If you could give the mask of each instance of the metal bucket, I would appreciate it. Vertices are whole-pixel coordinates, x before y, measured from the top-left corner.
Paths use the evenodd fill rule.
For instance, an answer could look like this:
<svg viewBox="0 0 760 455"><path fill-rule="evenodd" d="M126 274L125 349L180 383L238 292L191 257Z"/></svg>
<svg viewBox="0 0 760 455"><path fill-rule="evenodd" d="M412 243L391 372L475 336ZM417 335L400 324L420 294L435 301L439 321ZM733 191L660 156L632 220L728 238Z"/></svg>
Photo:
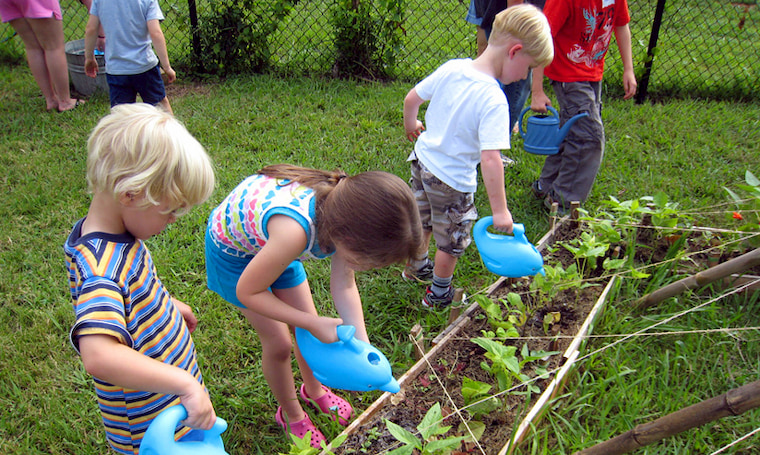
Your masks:
<svg viewBox="0 0 760 455"><path fill-rule="evenodd" d="M65 50L70 79L75 91L84 96L90 96L97 92L107 94L109 93L106 77L106 67L105 60L103 55L96 55L95 57L99 67L97 78L92 78L86 75L84 69L85 60L84 51L84 38L78 40L70 41L65 44Z"/></svg>

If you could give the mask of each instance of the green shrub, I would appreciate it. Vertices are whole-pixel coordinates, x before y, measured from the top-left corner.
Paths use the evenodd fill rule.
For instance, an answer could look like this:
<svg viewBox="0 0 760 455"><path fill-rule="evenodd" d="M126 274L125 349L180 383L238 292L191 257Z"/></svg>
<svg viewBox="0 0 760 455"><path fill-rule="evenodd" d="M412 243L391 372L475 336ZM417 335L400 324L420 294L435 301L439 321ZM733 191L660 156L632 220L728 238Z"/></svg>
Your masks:
<svg viewBox="0 0 760 455"><path fill-rule="evenodd" d="M276 30L279 23L290 11L298 0L275 0L268 2L253 0L220 0L211 3L200 18L198 30L200 41L202 58L195 62L195 69L202 72L222 75L244 73L261 73L269 67L271 52L268 41L269 36Z"/></svg>
<svg viewBox="0 0 760 455"><path fill-rule="evenodd" d="M332 15L332 23L335 29L336 60L333 69L334 77L354 77L376 79L386 79L394 76L396 65L396 56L401 45L403 10L403 0L378 0L375 5L371 0L336 0Z"/></svg>

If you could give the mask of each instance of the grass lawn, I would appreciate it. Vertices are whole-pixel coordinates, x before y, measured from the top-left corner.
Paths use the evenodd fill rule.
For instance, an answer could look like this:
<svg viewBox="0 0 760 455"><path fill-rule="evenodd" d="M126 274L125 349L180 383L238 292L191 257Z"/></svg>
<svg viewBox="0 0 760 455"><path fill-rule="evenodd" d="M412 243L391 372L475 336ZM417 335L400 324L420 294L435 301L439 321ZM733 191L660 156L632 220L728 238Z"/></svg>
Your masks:
<svg viewBox="0 0 760 455"><path fill-rule="evenodd" d="M251 76L202 85L179 83L168 92L176 115L206 147L216 166L218 183L213 197L148 243L163 281L176 296L194 307L201 324L194 335L202 368L218 414L231 424L224 440L228 453L244 454L288 452L287 440L273 421L276 404L261 374L257 336L234 309L205 288L203 237L207 213L241 180L265 164L284 162L323 168L341 167L351 174L376 168L408 178L406 158L412 146L404 139L400 109L410 83L375 84L313 79L280 79L269 76ZM73 223L85 214L89 203L85 180L86 142L90 130L109 109L107 98L95 97L74 111L61 114L44 112L44 102L26 66L0 66L0 162L4 170L0 186L0 346L0 454L103 454L107 448L91 383L67 338L73 318L61 247ZM587 207L594 207L611 196L624 200L664 192L702 226L727 227L726 214L736 210L723 187L737 187L748 169L760 177L760 105L690 100L641 105L607 98L604 113L607 136L605 160ZM650 337L652 341L634 340L588 363L599 378L580 377L552 411L551 425L525 452L545 453L549 433L568 434L559 451L568 453L590 445L583 440L605 439L641 423L758 378L760 354L756 348L759 330L733 335ZM414 362L408 332L416 322L431 336L444 328L447 315L424 311L419 305L423 289L400 280L401 266L357 274L372 342L388 356L398 377ZM524 223L530 240L537 240L550 226L541 202L532 198L528 184L537 177L543 158L523 152L518 138L509 154L518 163L506 171L507 196L515 221ZM751 430L760 417L757 411L748 413L740 426L716 425L678 438L676 443L653 447L649 453L710 453ZM759 326L757 296L723 308L718 305L681 325L706 328ZM498 278L484 269L473 245L459 264L454 280L470 294L481 292ZM328 285L329 260L306 264L316 303L324 313L332 313ZM648 322L644 319L613 303L608 329L634 332ZM580 410L593 410L604 394L605 419L575 418ZM356 408L363 409L379 394L349 394ZM476 195L481 216L491 214L482 187ZM661 367L677 357L680 368L670 368L664 384ZM727 451L740 454L758 445L749 441ZM705 359L721 359L722 370L711 370Z"/></svg>

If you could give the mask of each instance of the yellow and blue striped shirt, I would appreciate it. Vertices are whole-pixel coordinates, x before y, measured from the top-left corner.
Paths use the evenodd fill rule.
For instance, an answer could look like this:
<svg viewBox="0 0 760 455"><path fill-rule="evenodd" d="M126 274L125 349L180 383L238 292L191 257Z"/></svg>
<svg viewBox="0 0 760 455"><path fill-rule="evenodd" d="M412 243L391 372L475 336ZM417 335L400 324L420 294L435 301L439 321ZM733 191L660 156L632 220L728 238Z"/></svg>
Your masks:
<svg viewBox="0 0 760 455"><path fill-rule="evenodd" d="M76 320L70 332L71 343L77 351L80 337L95 334L111 335L120 342L149 357L188 371L203 385L203 380L197 362L196 350L189 330L181 314L172 302L170 295L159 279L150 254L144 243L127 233L119 235L100 233L81 235L82 219L76 223L64 246L73 306L76 314ZM179 397L128 389L93 378L108 441L117 453L136 455L144 433L153 419L165 408L179 403ZM180 426L175 437L183 437L191 428Z"/></svg>

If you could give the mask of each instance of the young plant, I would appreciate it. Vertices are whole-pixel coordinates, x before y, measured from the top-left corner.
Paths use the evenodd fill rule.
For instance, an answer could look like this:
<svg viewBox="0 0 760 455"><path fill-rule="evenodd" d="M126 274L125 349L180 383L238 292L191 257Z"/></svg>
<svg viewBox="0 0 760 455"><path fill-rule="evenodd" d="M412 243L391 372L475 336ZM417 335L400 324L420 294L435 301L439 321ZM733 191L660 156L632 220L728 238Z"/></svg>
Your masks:
<svg viewBox="0 0 760 455"><path fill-rule="evenodd" d="M502 407L502 402L490 393L493 386L483 382L464 377L461 391L466 408L475 419L482 415L488 414Z"/></svg>
<svg viewBox="0 0 760 455"><path fill-rule="evenodd" d="M662 235L667 235L673 232L677 228L691 224L692 217L680 211L677 203L670 202L668 196L664 193L660 192L652 196L645 196L639 199L647 202L650 209L652 224L657 227L664 228L660 233Z"/></svg>
<svg viewBox="0 0 760 455"><path fill-rule="evenodd" d="M428 410L421 423L416 427L421 438L419 438L409 431L385 418L386 426L391 434L400 442L405 445L388 452L388 455L411 455L416 449L420 455L447 455L452 453L461 443L464 438L463 436L452 436L441 439L438 438L448 432L451 426L445 426L441 424L443 420L440 404L436 403Z"/></svg>
<svg viewBox="0 0 760 455"><path fill-rule="evenodd" d="M591 233L585 231L581 233L580 238L576 238L565 242L558 242L558 244L564 247L572 253L577 261L580 265L581 274L582 276L587 264L594 271L597 266L597 258L604 257L610 247L610 243L601 240Z"/></svg>
<svg viewBox="0 0 760 455"><path fill-rule="evenodd" d="M495 337L503 338L520 336L517 327L523 326L527 320L527 313L526 308L519 295L515 293L508 293L506 303L502 298L495 302L491 299L482 295L476 295L473 298L484 311L489 323L497 332L484 332L485 337ZM504 313L506 308L506 318Z"/></svg>
<svg viewBox="0 0 760 455"><path fill-rule="evenodd" d="M573 263L564 269L560 263L555 266L544 265L544 275L538 274L534 277L530 285L530 291L537 291L537 296L539 300L545 303L551 300L560 292L566 289L575 288L582 289L596 284L585 281L578 271L577 263Z"/></svg>
<svg viewBox="0 0 760 455"><path fill-rule="evenodd" d="M288 454L279 453L278 455L316 455L321 451L311 446L311 432L309 431L302 439L292 434L289 434L292 442ZM343 443L347 439L348 435L342 435L334 439L333 443L336 447ZM327 444L323 441L321 445L325 455L335 455L332 451L327 450Z"/></svg>
<svg viewBox="0 0 760 455"><path fill-rule="evenodd" d="M497 381L500 393L511 389L513 380L516 379L522 383L526 383L528 392L541 392L538 388L530 382L530 377L523 373L523 368L527 363L542 359L560 353L557 351L529 351L527 343L523 345L521 352L522 360L519 360L516 354L517 350L516 346L507 346L493 339L480 337L471 339L471 341L486 350L485 357L492 362L490 365L486 362L481 362L481 367L486 371L493 375Z"/></svg>

